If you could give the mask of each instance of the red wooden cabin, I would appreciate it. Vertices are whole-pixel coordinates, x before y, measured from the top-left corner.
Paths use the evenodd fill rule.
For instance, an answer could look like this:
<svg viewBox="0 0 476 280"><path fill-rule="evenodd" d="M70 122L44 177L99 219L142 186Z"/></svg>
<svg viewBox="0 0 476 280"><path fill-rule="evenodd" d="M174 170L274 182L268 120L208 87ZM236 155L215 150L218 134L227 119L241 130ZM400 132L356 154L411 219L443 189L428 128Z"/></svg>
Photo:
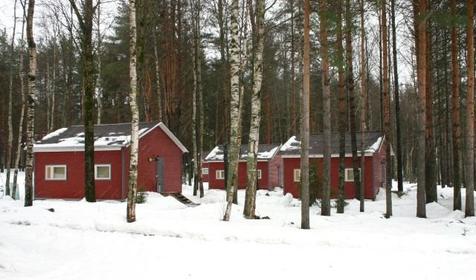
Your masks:
<svg viewBox="0 0 476 280"><path fill-rule="evenodd" d="M258 150L257 158L258 178L258 189L271 189L275 187L282 186L282 161L279 155L279 149L280 145L276 144L260 144ZM208 180L210 189L224 189L225 183L225 171L223 146L216 146L206 157L202 165L202 168L208 168ZM246 160L248 153L248 145L242 145L240 151L240 155L238 171L238 189L244 189L247 185L247 165Z"/></svg>
<svg viewBox="0 0 476 280"><path fill-rule="evenodd" d="M84 171L85 167L84 152L84 126L77 125L67 128L63 128L49 134L34 145L34 188L35 198L47 198L80 199L84 197ZM180 193L182 189L182 160L183 154L189 152L183 145L163 123L140 123L139 128L139 147L138 186L139 190L166 193ZM127 195L130 148L129 147L131 123L121 123L119 124L103 124L94 126L95 142L95 183L97 199L124 199Z"/></svg>
<svg viewBox="0 0 476 280"><path fill-rule="evenodd" d="M379 132L368 132L363 135L365 151L364 182L365 198L373 199L385 182L385 168L386 164L385 155L385 137ZM280 152L283 161L284 175L284 193L290 193L295 197L299 197L300 167L300 143L294 135L281 147ZM345 181L344 185L345 199L356 198L356 189L353 180L353 176L351 146L351 141L350 134L346 134L345 153ZM331 143L331 196L335 198L338 192L339 176L339 135L333 133ZM310 137L310 148L309 152L310 164L310 168L316 168L318 174L317 178L321 177L323 164L323 139L322 135L314 135ZM361 133L357 133L357 142L360 146ZM360 156L360 148L358 153Z"/></svg>

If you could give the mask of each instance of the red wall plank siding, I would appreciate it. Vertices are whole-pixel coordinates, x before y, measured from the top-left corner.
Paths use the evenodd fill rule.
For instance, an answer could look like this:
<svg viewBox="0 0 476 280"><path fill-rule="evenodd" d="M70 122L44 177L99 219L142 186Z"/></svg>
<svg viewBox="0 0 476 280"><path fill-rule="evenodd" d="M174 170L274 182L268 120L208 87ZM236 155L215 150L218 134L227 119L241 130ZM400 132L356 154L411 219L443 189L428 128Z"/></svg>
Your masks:
<svg viewBox="0 0 476 280"><path fill-rule="evenodd" d="M53 198L80 199L84 197L84 152L36 152L34 165L35 179L35 198ZM156 184L156 156L163 159L164 193L179 193L182 189L182 152L161 128L157 127L141 138L139 145L138 182L138 190L151 191L157 191ZM111 180L96 180L96 199L125 199L127 194L129 171L129 147L121 150L111 151L95 151L95 164L111 164ZM45 180L45 165L67 165L67 179L63 181L57 181Z"/></svg>
<svg viewBox="0 0 476 280"><path fill-rule="evenodd" d="M295 197L299 197L299 183L294 182L294 169L300 169L300 158L283 158L284 178L284 193L290 193ZM374 183L374 158L367 156L365 159L364 175L365 185L365 198L372 199L377 194L379 185ZM331 195L334 199L338 192L339 158L337 157L331 159ZM355 184L352 182L345 182L344 186L345 196L347 199L351 198L355 198L356 194ZM317 166L318 173L322 172L322 158L310 158L310 166ZM345 168L352 168L352 158L349 157L345 159Z"/></svg>
<svg viewBox="0 0 476 280"><path fill-rule="evenodd" d="M80 199L84 197L84 152L39 152L34 155L35 162L34 164L35 198L53 198ZM95 164L111 164L111 180L96 180L96 199L120 199L124 197L121 186L122 177L121 164L121 151L97 151L95 154ZM45 180L45 171L46 165L67 165L67 177L65 181L53 180Z"/></svg>
<svg viewBox="0 0 476 280"><path fill-rule="evenodd" d="M208 162L209 172L209 189L224 189L225 184L224 180L216 180L216 170L224 170L224 162ZM268 162L263 161L259 161L257 166L261 171L262 175L262 179L258 179L258 189L270 189L269 170L269 166ZM240 161L238 169L238 188L242 189L246 188L247 182L247 165L245 161Z"/></svg>

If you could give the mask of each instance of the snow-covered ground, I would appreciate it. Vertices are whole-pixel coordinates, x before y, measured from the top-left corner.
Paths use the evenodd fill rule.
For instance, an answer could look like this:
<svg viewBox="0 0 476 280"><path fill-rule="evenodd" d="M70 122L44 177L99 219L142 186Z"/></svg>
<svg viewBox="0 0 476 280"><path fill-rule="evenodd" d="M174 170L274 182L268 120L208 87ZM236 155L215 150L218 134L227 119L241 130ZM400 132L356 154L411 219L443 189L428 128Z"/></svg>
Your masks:
<svg viewBox="0 0 476 280"><path fill-rule="evenodd" d="M476 279L476 218L465 218L461 211L451 211L452 189L439 189L439 202L427 205L428 220L415 218L416 190L413 184L405 184L407 194L401 198L393 196L394 216L390 219L384 219L385 203L383 189L375 201L366 201L366 213L359 213L358 201L349 199L345 214L332 213L332 217L320 217L317 205L311 208L311 230L300 230L300 202L289 196L283 196L281 191L258 191L257 214L271 219L247 220L241 217L245 192L239 191L239 206L234 206L231 222L220 221L225 208L223 191L207 190L204 199L192 198L190 186L184 186L184 194L202 205L191 208L186 207L172 198L150 192L146 203L137 206L137 222L132 224L125 223L126 203L114 201L97 202L50 200L34 201L34 207L24 208L22 201L14 201L8 198L0 199L0 279L222 279L316 279L321 277L339 279ZM1 173L1 184L5 182Z"/></svg>

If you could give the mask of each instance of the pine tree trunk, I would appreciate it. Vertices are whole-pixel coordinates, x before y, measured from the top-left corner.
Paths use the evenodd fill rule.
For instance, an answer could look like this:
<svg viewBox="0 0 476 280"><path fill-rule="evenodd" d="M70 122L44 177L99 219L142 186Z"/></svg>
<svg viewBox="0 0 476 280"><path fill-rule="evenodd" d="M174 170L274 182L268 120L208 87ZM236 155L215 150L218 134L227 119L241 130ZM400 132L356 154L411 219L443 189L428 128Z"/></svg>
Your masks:
<svg viewBox="0 0 476 280"><path fill-rule="evenodd" d="M436 202L437 200L436 178L437 174L435 166L436 162L434 131L433 118L433 88L432 84L433 80L432 75L432 68L433 68L431 56L432 52L432 39L430 29L431 26L429 21L427 22L426 45L427 48L426 53L426 87L427 85L425 109L426 119L426 131L425 135L426 139L425 154L426 160L425 169L426 175L425 183L426 199L426 203Z"/></svg>
<svg viewBox="0 0 476 280"><path fill-rule="evenodd" d="M385 178L386 200L386 212L385 217L389 218L393 215L392 210L392 205L391 190L392 186L391 177L392 176L391 169L391 165L392 161L391 156L391 150L392 140L391 135L390 112L389 78L388 55L387 23L386 8L386 0L383 0L381 5L382 19L382 55L383 67L382 71L383 77L383 85L382 90L384 123L384 127L386 155L386 174Z"/></svg>
<svg viewBox="0 0 476 280"><path fill-rule="evenodd" d="M73 10L78 20L81 33L81 45L82 75L82 79L84 95L83 102L83 114L85 141L84 145L85 167L85 197L87 202L96 202L94 171L94 100L95 88L94 73L95 71L92 39L94 7L92 0L85 0L83 6L83 16L81 13L77 5L75 0L69 0Z"/></svg>
<svg viewBox="0 0 476 280"><path fill-rule="evenodd" d="M360 162L358 157L356 133L357 133L356 103L356 99L354 87L353 69L353 65L352 28L352 15L350 1L346 0L346 63L347 69L346 73L347 77L347 87L349 99L349 114L350 122L351 142L352 158L354 179L355 191L356 197L359 197L361 183L360 176Z"/></svg>
<svg viewBox="0 0 476 280"><path fill-rule="evenodd" d="M465 213L465 217L474 216L474 78L474 35L474 0L468 0L467 13L467 65L468 71L466 117L466 150L465 154L466 156L465 160L466 190Z"/></svg>
<svg viewBox="0 0 476 280"><path fill-rule="evenodd" d="M361 183L360 186L359 191L360 205L359 203L360 212L364 212L365 208L364 200L365 198L365 147L364 136L367 130L367 116L366 118L367 110L367 80L366 57L366 52L365 48L366 42L365 21L364 12L364 1L360 0L360 27L361 31L360 52L360 62L361 66L360 71L360 89L361 93L360 102L360 112L361 134L360 151L361 149L360 164Z"/></svg>
<svg viewBox="0 0 476 280"><path fill-rule="evenodd" d="M157 116L159 121L163 121L163 111L162 98L161 92L160 71L160 65L159 58L158 43L159 45L158 35L159 31L158 30L158 26L156 26L153 33L154 39L153 38L154 46L154 60L156 85L157 105L158 109Z"/></svg>
<svg viewBox="0 0 476 280"><path fill-rule="evenodd" d="M129 67L130 95L131 122L130 160L127 205L127 223L136 222L135 208L137 192L137 180L138 162L139 154L138 150L139 146L139 139L138 135L139 127L139 110L137 104L137 48L136 44L137 40L136 19L136 0L129 0L129 52L130 56Z"/></svg>
<svg viewBox="0 0 476 280"><path fill-rule="evenodd" d="M15 45L16 25L16 12L17 0L15 0L14 5L14 19L12 38L10 50L10 63L9 78L8 101L8 137L7 144L6 167L6 174L5 195L10 195L10 187L11 165L12 158L13 140L12 108L13 106L13 79L14 75L13 71L14 57L15 54L14 49Z"/></svg>
<svg viewBox="0 0 476 280"><path fill-rule="evenodd" d="M392 18L391 22L392 26L393 63L394 80L395 106L396 135L396 147L397 169L398 192L403 194L403 179L402 156L401 129L400 122L400 108L399 85L398 67L397 50L396 22L395 9L395 0L391 0L391 14Z"/></svg>
<svg viewBox="0 0 476 280"><path fill-rule="evenodd" d="M25 111L25 101L24 78L24 68L23 70L24 57L23 53L24 49L23 41L24 37L24 33L25 17L23 16L22 24L21 41L21 46L19 49L19 66L18 73L20 84L21 106L20 118L19 123L18 130L17 145L17 149L15 159L15 167L13 180L12 191L12 198L16 199L16 195L18 187L17 182L18 178L18 174L20 162L22 151L22 144L23 126ZM24 12L25 15L25 9Z"/></svg>
<svg viewBox="0 0 476 280"><path fill-rule="evenodd" d="M322 85L323 91L323 131L324 141L323 150L324 158L322 176L322 190L321 211L321 215L326 216L330 216L331 213L330 200L331 159L331 122L330 109L331 105L330 94L329 56L328 53L328 40L327 21L328 5L327 0L319 0L319 7L320 31L321 50L320 52L321 56Z"/></svg>
<svg viewBox="0 0 476 280"><path fill-rule="evenodd" d="M342 0L338 0L337 23L337 39L336 43L338 67L338 97L339 103L338 107L339 109L339 185L337 209L337 213L344 213L345 201L344 185L345 173L345 135L347 124L347 114L346 110L347 101L345 89L344 64L344 58L342 40L343 40L342 25Z"/></svg>
<svg viewBox="0 0 476 280"><path fill-rule="evenodd" d="M231 26L230 63L231 96L230 105L230 143L228 157L227 180L227 204L223 219L225 221L229 221L231 214L231 209L234 195L237 189L235 182L237 177L240 146L240 140L239 136L240 130L240 80L240 69L241 63L240 59L239 34L239 0L232 0L231 7Z"/></svg>
<svg viewBox="0 0 476 280"><path fill-rule="evenodd" d="M37 92L36 83L37 61L36 45L34 40L33 29L34 10L35 6L35 0L29 0L28 4L27 21L27 37L29 56L28 90L27 109L27 147L25 169L25 199L24 203L25 207L32 206L33 202L33 145L35 140L34 137L35 109L35 105Z"/></svg>
<svg viewBox="0 0 476 280"><path fill-rule="evenodd" d="M416 43L417 59L418 99L417 120L418 118L417 139L418 146L417 165L417 217L426 218L426 208L425 204L426 200L425 188L426 184L426 178L425 174L426 166L425 158L426 150L425 131L426 115L425 111L426 107L426 88L427 46L426 48L427 40L426 36L427 36L426 12L427 0L420 0L414 2L415 16Z"/></svg>
<svg viewBox="0 0 476 280"><path fill-rule="evenodd" d="M202 171L201 167L202 163L203 145L204 137L204 110L203 97L202 74L201 70L202 62L202 48L201 41L202 39L201 34L201 30L200 17L202 7L201 5L201 1L197 0L197 16L196 20L197 40L196 48L197 60L196 64L197 74L197 91L199 120L198 130L199 129L198 162L199 170L198 168L199 188L199 196L202 198L204 195L204 190L202 176Z"/></svg>
<svg viewBox="0 0 476 280"><path fill-rule="evenodd" d="M300 164L301 172L300 180L301 184L301 189L300 193L301 201L301 229L310 229L309 190L309 123L310 91L310 14L311 10L310 5L310 0L304 0L304 27L303 60L303 86L301 110L301 160Z"/></svg>
<svg viewBox="0 0 476 280"><path fill-rule="evenodd" d="M253 90L251 100L251 117L250 124L249 143L247 163L247 176L248 182L246 190L244 213L245 218L253 219L256 218L255 210L256 208L256 193L258 177L257 162L257 156L259 144L261 113L261 94L263 70L264 29L265 9L265 0L256 0L256 19L250 19L255 20L256 24L255 34L251 34L255 37L255 45L253 48L254 53L253 56L254 61L253 62Z"/></svg>
<svg viewBox="0 0 476 280"><path fill-rule="evenodd" d="M460 141L461 137L460 116L460 97L459 93L460 89L460 71L458 63L458 34L455 21L456 13L456 0L451 0L451 12L453 19L451 31L451 44L452 86L452 95L451 99L452 105L452 115L453 151L452 149L453 157L453 210L462 210L460 166L460 152L461 146Z"/></svg>

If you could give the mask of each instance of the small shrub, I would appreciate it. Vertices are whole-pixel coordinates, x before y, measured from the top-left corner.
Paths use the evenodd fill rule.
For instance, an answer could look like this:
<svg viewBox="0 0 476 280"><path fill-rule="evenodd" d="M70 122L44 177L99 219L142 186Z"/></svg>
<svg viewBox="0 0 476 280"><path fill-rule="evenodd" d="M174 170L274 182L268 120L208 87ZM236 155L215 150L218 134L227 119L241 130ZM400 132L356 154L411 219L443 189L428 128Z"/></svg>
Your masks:
<svg viewBox="0 0 476 280"><path fill-rule="evenodd" d="M145 192L145 188L139 188L139 189L136 196L136 203L138 204L142 204L146 202L147 200L147 193Z"/></svg>

